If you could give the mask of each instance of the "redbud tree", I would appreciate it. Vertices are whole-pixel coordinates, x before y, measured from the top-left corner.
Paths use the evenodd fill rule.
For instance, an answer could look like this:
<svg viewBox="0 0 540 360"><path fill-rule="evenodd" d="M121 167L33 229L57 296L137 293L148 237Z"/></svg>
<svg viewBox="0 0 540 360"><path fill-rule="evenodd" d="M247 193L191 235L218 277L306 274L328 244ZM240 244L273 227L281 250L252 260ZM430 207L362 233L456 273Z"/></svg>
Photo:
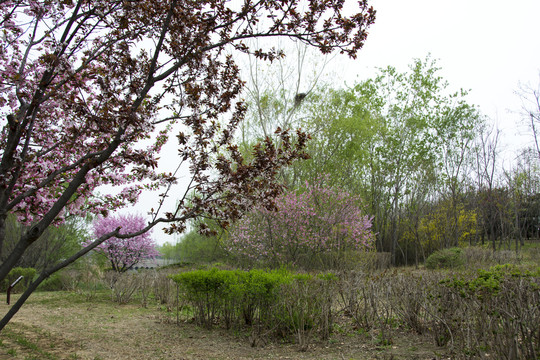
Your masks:
<svg viewBox="0 0 540 360"><path fill-rule="evenodd" d="M134 237L126 239L122 238L112 237L97 246L94 250L99 253L105 255L110 262L113 270L119 272L125 272L140 262L147 259L152 259L159 255L154 240L152 239L150 230ZM104 235L114 231L116 228L121 227L120 234L128 234L137 232L146 227L146 221L144 216L140 215L129 214L127 215L121 215L105 217L97 217L93 224L93 230L95 238L99 238Z"/></svg>
<svg viewBox="0 0 540 360"><path fill-rule="evenodd" d="M331 268L340 267L340 262L348 252L367 250L372 246L375 237L371 231L372 218L364 213L361 199L342 190L324 185L324 181L319 181L314 184L306 183L303 190L286 192L276 200L277 212L260 207L254 209L234 226L231 232L229 242L229 251L251 262L273 266L294 265L306 268L322 267Z"/></svg>
<svg viewBox="0 0 540 360"><path fill-rule="evenodd" d="M257 202L271 207L273 198L282 190L276 179L277 170L304 156L306 135L299 131L294 138L286 129L277 131L276 139L266 138L254 148L247 162L233 142L235 130L247 110L239 97L243 83L233 54L248 53L267 61L285 55L273 48L251 48L247 42L253 38L288 37L317 48L325 54L336 50L354 58L367 37L367 29L374 21L375 13L365 1L355 2L357 14L344 15L345 0L300 2L296 0L242 1L208 0L193 1L179 0L8 0L0 2L0 250L3 242L7 214L13 213L29 227L9 253L0 255L0 282L4 279L24 253L48 227L60 222L67 215L103 214L136 201L143 188L163 190L145 228L131 234L120 234L120 227L102 236L73 255L43 271L21 296L0 322L0 331L40 283L51 274L76 260L110 237L125 238L139 235L160 223L167 223L169 231L184 231L187 222L202 215L218 219L225 225L229 218L237 217ZM160 149L173 133L178 144L177 162L187 164L187 171L178 175L191 180L185 194L178 194L177 208L163 215L159 212L170 188L177 180L176 172L156 173ZM114 196L95 196L95 189L102 185L118 186L121 190ZM186 194L196 194L187 201Z"/></svg>

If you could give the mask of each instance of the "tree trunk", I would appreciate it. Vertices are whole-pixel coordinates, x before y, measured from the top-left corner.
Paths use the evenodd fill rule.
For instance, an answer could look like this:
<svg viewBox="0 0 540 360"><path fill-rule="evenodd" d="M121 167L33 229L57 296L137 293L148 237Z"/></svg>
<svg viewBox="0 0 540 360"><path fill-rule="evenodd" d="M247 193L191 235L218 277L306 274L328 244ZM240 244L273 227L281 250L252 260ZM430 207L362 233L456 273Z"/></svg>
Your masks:
<svg viewBox="0 0 540 360"><path fill-rule="evenodd" d="M11 252L7 258L2 263L0 266L0 281L3 281L14 266L15 266L22 256L27 248L32 244L33 240L31 236L27 232L19 241L15 247Z"/></svg>
<svg viewBox="0 0 540 360"><path fill-rule="evenodd" d="M3 261L3 247L6 234L6 224L7 214L3 211L0 216L0 261L4 262Z"/></svg>
<svg viewBox="0 0 540 360"><path fill-rule="evenodd" d="M17 301L9 310L0 321L0 333L12 318L19 310L25 302L30 296L37 288L42 282L44 280L51 274L47 272L44 272L33 282L28 287Z"/></svg>

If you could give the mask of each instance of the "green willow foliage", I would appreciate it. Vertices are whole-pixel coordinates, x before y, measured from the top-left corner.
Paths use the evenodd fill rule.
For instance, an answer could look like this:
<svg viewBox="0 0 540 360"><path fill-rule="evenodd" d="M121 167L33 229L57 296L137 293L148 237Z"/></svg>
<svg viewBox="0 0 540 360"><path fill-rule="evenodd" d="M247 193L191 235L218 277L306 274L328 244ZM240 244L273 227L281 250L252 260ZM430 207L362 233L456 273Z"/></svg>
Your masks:
<svg viewBox="0 0 540 360"><path fill-rule="evenodd" d="M446 247L457 246L462 233L458 221L467 179L466 171L473 155L473 144L484 121L476 107L467 102L466 91L451 91L449 85L441 76L437 62L429 57L415 60L405 72L392 67L383 68L373 77L345 89L320 89L318 93L312 94L302 109L304 121L300 126L313 135L308 150L311 160L295 164L293 177L301 181L316 179L320 173L329 173L331 185L339 186L353 195L359 195L365 202L368 214L373 215L373 230L377 235L377 251L390 252L393 264L426 258L432 251ZM448 218L447 228L440 230L444 234L425 234L420 231L421 218L437 211L438 204L434 199L446 200L450 205L445 213ZM425 247L426 243L432 243L435 235L439 240L433 249Z"/></svg>

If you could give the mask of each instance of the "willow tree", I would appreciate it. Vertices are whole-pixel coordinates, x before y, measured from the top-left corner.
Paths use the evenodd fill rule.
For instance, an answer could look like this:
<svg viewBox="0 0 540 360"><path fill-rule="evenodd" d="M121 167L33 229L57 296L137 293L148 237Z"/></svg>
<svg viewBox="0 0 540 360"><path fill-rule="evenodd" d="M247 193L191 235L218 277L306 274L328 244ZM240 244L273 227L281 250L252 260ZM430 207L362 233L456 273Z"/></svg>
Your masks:
<svg viewBox="0 0 540 360"><path fill-rule="evenodd" d="M377 234L377 246L379 250L391 252L394 263L398 256L406 258L406 247L419 244L402 244L404 231L412 226L412 233L418 228L420 218L406 218L407 214L417 216L419 209L427 209L426 204L432 199L439 196L449 196L454 199L451 216L452 231L456 230L458 208L457 203L466 173L466 164L470 159L470 146L482 121L476 108L468 103L465 91L450 92L448 83L440 76L440 69L435 61L428 57L414 60L407 71L401 72L392 67L382 68L374 78L365 80L348 89L326 89L313 94L308 104L305 117L309 120L306 130L314 135L308 149L311 160L295 164L303 178L312 178L323 172L329 174L331 181L350 192L360 195L370 207L368 213L374 215L374 230ZM450 235L447 243L455 243L456 235Z"/></svg>

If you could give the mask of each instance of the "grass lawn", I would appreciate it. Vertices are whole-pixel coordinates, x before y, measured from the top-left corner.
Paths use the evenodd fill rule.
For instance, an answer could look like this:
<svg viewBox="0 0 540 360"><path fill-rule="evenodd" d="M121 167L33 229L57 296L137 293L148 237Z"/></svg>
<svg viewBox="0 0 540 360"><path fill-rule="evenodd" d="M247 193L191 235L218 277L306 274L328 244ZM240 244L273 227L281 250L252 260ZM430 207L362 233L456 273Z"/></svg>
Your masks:
<svg viewBox="0 0 540 360"><path fill-rule="evenodd" d="M206 359L443 359L444 349L435 347L429 338L420 336L410 331L396 327L392 344L384 345L378 344L376 331L368 333L340 326L339 318L328 342L314 342L306 352L299 352L297 345L291 342L272 342L254 347L250 346L249 333L238 330L227 331L220 328L208 330L199 327L187 320L176 324L176 314L154 303L143 309L137 301L123 306L112 302L108 292L103 291L93 295L91 299L82 294L71 292L40 292L33 295L0 335L0 359ZM3 315L8 309L3 295L0 307ZM12 301L16 300L19 295L14 295Z"/></svg>

